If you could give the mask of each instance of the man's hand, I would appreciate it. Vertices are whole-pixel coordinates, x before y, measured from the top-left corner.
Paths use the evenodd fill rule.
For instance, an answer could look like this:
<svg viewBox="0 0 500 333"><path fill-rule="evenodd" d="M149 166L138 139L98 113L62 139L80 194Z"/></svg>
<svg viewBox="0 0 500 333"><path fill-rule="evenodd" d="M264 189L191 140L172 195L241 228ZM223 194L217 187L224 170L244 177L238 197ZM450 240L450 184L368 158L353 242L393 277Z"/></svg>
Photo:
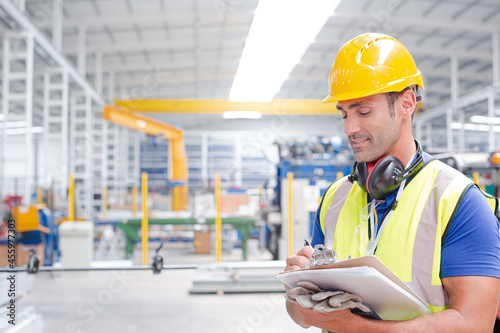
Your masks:
<svg viewBox="0 0 500 333"><path fill-rule="evenodd" d="M442 280L449 297L449 308L443 311L421 316L411 320L401 321L389 321L368 319L354 314L348 309L324 313L314 311L310 309L300 307L298 304L287 302L287 310L292 311L296 317L291 317L303 327L314 326L330 331L351 333L352 332L427 332L453 333L462 332L491 332L493 328L500 291L500 279L491 277L475 276L460 276L446 278ZM300 321L294 319L299 317Z"/></svg>
<svg viewBox="0 0 500 333"><path fill-rule="evenodd" d="M285 271L293 271L301 269L304 267L309 267L310 263L311 257L314 251L312 247L308 246L304 246L296 255L289 256L286 260L286 264ZM288 312L291 318L299 325L305 328L310 326L303 324L303 319L298 308L300 307L298 304L287 301L286 306ZM291 290L289 286L285 285L286 291Z"/></svg>
<svg viewBox="0 0 500 333"><path fill-rule="evenodd" d="M309 246L305 246L295 255L289 256L286 260L287 267L286 265L285 270L286 271L292 271L301 269L305 267L309 267L312 254L313 254L313 248Z"/></svg>
<svg viewBox="0 0 500 333"><path fill-rule="evenodd" d="M300 314L303 319L303 323L307 326L311 326L318 327L331 332L344 332L349 327L354 327L359 321L363 321L367 320L367 319L352 313L349 309L340 310L327 313L317 312L312 309L308 309L298 306L298 310ZM365 331L353 329L351 332L368 332L370 331Z"/></svg>

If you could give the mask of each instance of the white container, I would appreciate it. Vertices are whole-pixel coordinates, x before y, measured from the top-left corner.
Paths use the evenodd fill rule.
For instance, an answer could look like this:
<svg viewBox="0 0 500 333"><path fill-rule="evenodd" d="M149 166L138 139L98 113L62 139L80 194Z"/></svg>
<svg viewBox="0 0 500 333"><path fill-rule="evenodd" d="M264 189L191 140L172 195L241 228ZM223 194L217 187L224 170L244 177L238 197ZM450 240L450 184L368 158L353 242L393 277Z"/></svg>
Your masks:
<svg viewBox="0 0 500 333"><path fill-rule="evenodd" d="M91 221L65 221L59 225L59 232L61 256L60 261L63 267L90 267L93 258L94 238L94 223Z"/></svg>

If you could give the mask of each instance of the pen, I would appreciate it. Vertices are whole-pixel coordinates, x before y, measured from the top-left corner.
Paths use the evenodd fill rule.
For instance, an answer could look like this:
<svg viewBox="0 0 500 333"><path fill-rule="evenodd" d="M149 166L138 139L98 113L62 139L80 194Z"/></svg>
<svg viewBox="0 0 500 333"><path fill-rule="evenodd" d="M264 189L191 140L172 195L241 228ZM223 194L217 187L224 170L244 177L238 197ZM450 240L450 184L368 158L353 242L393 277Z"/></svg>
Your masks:
<svg viewBox="0 0 500 333"><path fill-rule="evenodd" d="M304 246L311 246L307 239L304 239ZM306 267L305 263L303 266L304 270Z"/></svg>

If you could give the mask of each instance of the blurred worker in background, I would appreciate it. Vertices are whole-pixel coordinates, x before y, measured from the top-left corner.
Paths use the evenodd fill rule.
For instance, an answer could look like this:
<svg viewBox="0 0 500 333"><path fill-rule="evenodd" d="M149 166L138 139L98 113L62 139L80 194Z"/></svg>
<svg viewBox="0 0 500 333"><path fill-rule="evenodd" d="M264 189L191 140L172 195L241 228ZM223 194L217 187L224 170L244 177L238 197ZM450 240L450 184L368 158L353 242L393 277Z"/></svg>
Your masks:
<svg viewBox="0 0 500 333"><path fill-rule="evenodd" d="M352 313L349 308L322 314L287 300L287 310L295 322L304 327L313 326L332 332L492 332L500 293L500 238L498 221L496 215L497 198L488 197L467 177L422 151L412 132L412 120L419 98L419 90L424 88L421 74L408 50L396 39L382 34L370 33L353 38L339 50L329 77L329 95L323 102L335 102L344 120L344 131L353 150L356 162L352 174L333 183L325 193L317 212L311 245L322 244L336 251L337 258L344 259L373 254L424 300L431 309L431 314L404 321L388 321L369 319ZM287 258L286 272L309 266L313 247L304 247L295 255ZM366 239L360 236L363 230L368 233Z"/></svg>

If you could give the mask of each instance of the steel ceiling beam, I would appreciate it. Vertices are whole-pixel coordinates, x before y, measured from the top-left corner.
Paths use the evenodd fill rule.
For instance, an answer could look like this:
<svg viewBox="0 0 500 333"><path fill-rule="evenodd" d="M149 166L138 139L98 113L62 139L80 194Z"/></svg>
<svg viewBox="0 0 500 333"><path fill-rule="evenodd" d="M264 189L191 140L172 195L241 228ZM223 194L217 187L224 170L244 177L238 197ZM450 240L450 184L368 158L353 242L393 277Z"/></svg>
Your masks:
<svg viewBox="0 0 500 333"><path fill-rule="evenodd" d="M390 21L391 26L403 26L412 25L418 27L434 28L455 29L459 28L479 32L487 32L500 27L499 22L494 22L486 23L482 21L475 22L468 19L457 20L442 18L429 18L424 15L420 16L412 15L402 15L398 13L391 16ZM108 25L111 29L120 27L121 29L125 24L135 24L150 26L152 22L167 22L173 19L171 15L159 13L155 13L146 15L134 13L125 17L121 16L113 16L101 17L101 25ZM370 12L376 13L376 10L364 12L360 10L358 11L337 11L332 15L331 20L336 21L341 20L366 19ZM82 24L88 24L94 26L98 25L95 17L80 17L76 19L68 19L64 21L64 27L71 29L75 29ZM201 27L212 27L221 25L221 20L216 14L211 19L205 17ZM226 29L248 29L247 25L239 22L227 23ZM194 28L194 24L170 24L168 28L172 30L179 29ZM238 15L242 15L253 16L255 8L250 8L242 13L238 11ZM435 7L436 3L431 6Z"/></svg>
<svg viewBox="0 0 500 333"><path fill-rule="evenodd" d="M488 86L465 95L459 98L455 101L446 103L434 108L432 108L414 118L416 123L422 123L445 115L448 109L452 109L457 110L477 103L488 99L490 95L494 94L496 95L500 93L500 84Z"/></svg>
<svg viewBox="0 0 500 333"><path fill-rule="evenodd" d="M177 40L171 40L167 41L163 40L160 42L154 39L142 42L138 42L134 40L126 42L122 42L118 45L112 44L108 42L92 42L89 46L90 53L98 49L106 53L116 54L117 50L124 52L139 53L141 48L146 48L151 51L182 53L193 53L196 47L200 47L203 52L211 52L218 53L219 47L215 45L221 42L218 38L204 40L201 46L197 45L195 41ZM246 34L241 34L241 36L224 38L224 47L231 50L222 52L230 55L236 53L241 54L246 36ZM64 49L66 54L73 55L77 53L78 47L76 40L76 35L71 35L71 37L66 37L64 44ZM108 34L114 34L111 29ZM93 36L89 34L90 38Z"/></svg>
<svg viewBox="0 0 500 333"><path fill-rule="evenodd" d="M151 56L157 53L166 55L168 51L178 55L184 53L188 54L194 52L195 43L183 41L184 42L175 42L159 43L154 40L138 43L133 41L122 43L118 46L111 43L92 43L86 47L89 55L98 51L102 52L105 57L110 56L114 56L119 52L132 55L138 54L141 49L147 49ZM439 45L431 48L427 47L424 49L418 45L410 38L404 42L407 49L414 55L430 55L440 57L448 58L453 55L457 55L460 59L475 59L487 61L491 61L491 57L482 50L467 49L456 47L448 47L445 49L439 48ZM223 53L222 57L227 58L240 57L243 44L239 38L229 42L233 44L228 47L234 47L234 51ZM78 52L78 45L74 37L70 40L65 40L64 45L65 55L70 56L76 56ZM332 50L331 41L320 37L315 41L319 45L327 45L329 53L335 54L337 49L342 45L340 44ZM218 48L214 47L207 48L202 46L202 53L209 52L216 54L218 53ZM487 39L491 35L491 31L489 31L483 38Z"/></svg>
<svg viewBox="0 0 500 333"><path fill-rule="evenodd" d="M419 30L415 27L423 27L426 29L434 29L439 28L451 30L463 29L476 32L490 32L494 29L498 29L500 26L498 22L485 23L472 21L467 19L457 20L454 21L450 19L442 18L431 18L423 16L411 15L402 15L400 13L392 15L389 20L391 27L404 26L413 25L415 29ZM335 12L332 16L332 20L341 19L351 19L355 18L360 19L366 19L368 14L360 12L352 12Z"/></svg>
<svg viewBox="0 0 500 333"><path fill-rule="evenodd" d="M472 2L471 2L464 6L461 10L457 12L453 15L452 20L456 20L459 17L463 15L467 12L474 6L480 2L482 0L476 0Z"/></svg>
<svg viewBox="0 0 500 333"><path fill-rule="evenodd" d="M500 5L497 10L491 12L482 18L482 23L484 23L491 19L495 16L499 14L500 12Z"/></svg>
<svg viewBox="0 0 500 333"><path fill-rule="evenodd" d="M492 62L493 82L496 83L500 83L500 35L498 31L493 31L492 34Z"/></svg>
<svg viewBox="0 0 500 333"><path fill-rule="evenodd" d="M440 0L435 3L432 3L425 11L422 16L425 17L426 17L433 11L441 4L446 0Z"/></svg>

